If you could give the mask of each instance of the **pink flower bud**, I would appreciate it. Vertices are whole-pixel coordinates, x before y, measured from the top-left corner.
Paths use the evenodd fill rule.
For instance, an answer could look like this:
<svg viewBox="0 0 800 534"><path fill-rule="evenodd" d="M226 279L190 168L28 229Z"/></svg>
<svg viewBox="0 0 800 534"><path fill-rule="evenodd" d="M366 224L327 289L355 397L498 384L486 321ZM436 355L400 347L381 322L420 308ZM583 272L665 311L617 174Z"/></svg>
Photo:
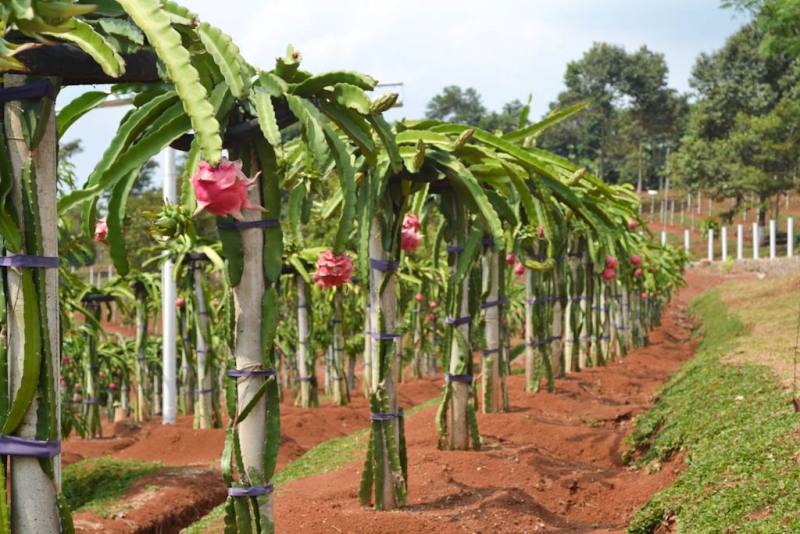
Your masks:
<svg viewBox="0 0 800 534"><path fill-rule="evenodd" d="M402 225L403 229L412 229L418 232L421 228L421 224L417 215L411 214L406 214L403 221Z"/></svg>
<svg viewBox="0 0 800 534"><path fill-rule="evenodd" d="M514 271L515 275L519 276L523 276L525 273L526 268L525 268L524 264L520 263L517 263L514 269Z"/></svg>
<svg viewBox="0 0 800 534"><path fill-rule="evenodd" d="M424 295L421 293L417 293L415 296L415 300L418 302L422 302L424 299Z"/></svg>
<svg viewBox="0 0 800 534"><path fill-rule="evenodd" d="M422 236L418 231L413 228L403 228L401 231L401 246L402 250L409 253L413 253L420 245Z"/></svg>
<svg viewBox="0 0 800 534"><path fill-rule="evenodd" d="M249 187L256 181L247 178L241 170L242 165L240 161L232 162L224 158L216 168L205 162L201 162L198 170L191 180L194 188L198 206L198 211L205 210L220 217L230 215L237 219L242 219L241 209L263 210L261 207L250 203L247 197Z"/></svg>
<svg viewBox="0 0 800 534"><path fill-rule="evenodd" d="M70 357L66 356L62 357L62 364L66 365L70 364L71 360Z"/></svg>
<svg viewBox="0 0 800 534"><path fill-rule="evenodd" d="M517 261L517 257L513 254L507 254L505 261L509 266L513 266Z"/></svg>
<svg viewBox="0 0 800 534"><path fill-rule="evenodd" d="M603 271L601 276L604 281L609 281L613 279L616 275L616 271L612 268L608 268Z"/></svg>
<svg viewBox="0 0 800 534"><path fill-rule="evenodd" d="M110 384L109 382L108 388L109 390L114 391L116 388L116 384L112 382Z"/></svg>
<svg viewBox="0 0 800 534"><path fill-rule="evenodd" d="M76 383L73 385L74 389L80 390L81 389L81 385L80 383Z"/></svg>
<svg viewBox="0 0 800 534"><path fill-rule="evenodd" d="M107 238L108 232L108 228L107 223L105 218L96 221L94 240L103 244L108 245Z"/></svg>
<svg viewBox="0 0 800 534"><path fill-rule="evenodd" d="M180 309L185 307L185 299L181 297L177 298L175 303L176 307Z"/></svg>
<svg viewBox="0 0 800 534"><path fill-rule="evenodd" d="M648 299L649 297L648 293L646 292L642 292L641 294L641 298L644 299Z"/></svg>
<svg viewBox="0 0 800 534"><path fill-rule="evenodd" d="M430 309L434 309L437 308L438 304L436 301L429 301L429 303L428 304Z"/></svg>
<svg viewBox="0 0 800 534"><path fill-rule="evenodd" d="M641 268L637 268L634 273L635 276L638 277L642 277L643 275L643 271Z"/></svg>
<svg viewBox="0 0 800 534"><path fill-rule="evenodd" d="M542 239L545 237L544 228L540 225L538 226L537 227L537 234L540 239Z"/></svg>
<svg viewBox="0 0 800 534"><path fill-rule="evenodd" d="M641 257L637 255L633 255L632 257L631 255L630 261L632 265L637 266L641 264L642 260L642 258Z"/></svg>
<svg viewBox="0 0 800 534"><path fill-rule="evenodd" d="M607 256L606 259L605 264L607 271L608 269L615 270L617 267L619 262L617 258L613 256Z"/></svg>
<svg viewBox="0 0 800 534"><path fill-rule="evenodd" d="M638 222L634 219L629 219L628 223L627 224L629 229L632 230L636 229L638 226Z"/></svg>
<svg viewBox="0 0 800 534"><path fill-rule="evenodd" d="M432 322L435 321L436 317L436 315L432 313L429 313L426 318L428 322Z"/></svg>
<svg viewBox="0 0 800 534"><path fill-rule="evenodd" d="M353 265L352 260L348 254L344 253L338 256L334 255L332 250L328 249L321 254L316 262L317 266L317 270L312 274L312 278L316 282L317 286L323 289L338 287L348 282L353 271Z"/></svg>

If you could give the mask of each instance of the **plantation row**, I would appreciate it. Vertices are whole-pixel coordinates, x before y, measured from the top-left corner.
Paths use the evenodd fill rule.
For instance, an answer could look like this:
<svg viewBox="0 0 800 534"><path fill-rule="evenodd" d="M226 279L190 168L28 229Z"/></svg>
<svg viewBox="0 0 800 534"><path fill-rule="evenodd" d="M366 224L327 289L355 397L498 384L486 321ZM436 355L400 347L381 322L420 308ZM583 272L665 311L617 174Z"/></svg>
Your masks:
<svg viewBox="0 0 800 534"><path fill-rule="evenodd" d="M495 412L509 409L505 380L516 358L523 358L528 391L553 387L553 377L616 359L643 342L681 279L684 252L656 243L639 218L639 200L630 188L609 185L568 161L535 146L544 129L582 110L583 104L559 110L532 124L524 110L517 130L505 135L435 120L387 122L383 114L396 102L397 95L368 96L378 82L366 75L343 70L316 75L300 69L300 54L290 48L268 72L248 64L229 37L171 1L117 0L94 6L65 2L56 7L2 10L6 23L29 41L48 35L54 43L33 47L8 40L0 64L6 72L30 71L28 76L5 74L0 96L5 103L0 156L0 229L2 251L0 363L12 379L0 385L1 448L11 495L0 500L0 532L72 531L70 515L58 493L60 439L72 433L100 437L103 408L142 420L157 412L166 388L179 387L178 410L193 415L198 429L228 424L220 468L228 489L225 523L230 532L274 532L272 483L280 440L280 399L292 395L299 406L317 406L323 388L335 404L346 404L359 383L370 404L371 431L359 493L361 501L383 511L406 503L408 470L402 408L395 390L405 367L416 377L443 372L444 384L437 420L441 449L480 449L481 437L474 411ZM103 103L109 93L88 92L54 114L54 100L60 84L118 80L110 92L130 96L133 104L83 188L58 192L56 161L57 140L79 118ZM127 201L144 164L170 146L187 152L178 201L152 217L152 264L168 264L179 289L174 306L155 273L132 268L125 235L129 220L144 214L128 212ZM108 250L118 276L102 287L89 286L70 270L94 257L88 234ZM158 310L178 314L179 336L158 340L149 327ZM136 329L134 338L103 333L110 303ZM42 51L71 58L75 63L42 60ZM211 218L217 230L209 234L200 225ZM181 369L174 384L168 365ZM86 67L88 56L103 70ZM179 359L163 358L175 349Z"/></svg>

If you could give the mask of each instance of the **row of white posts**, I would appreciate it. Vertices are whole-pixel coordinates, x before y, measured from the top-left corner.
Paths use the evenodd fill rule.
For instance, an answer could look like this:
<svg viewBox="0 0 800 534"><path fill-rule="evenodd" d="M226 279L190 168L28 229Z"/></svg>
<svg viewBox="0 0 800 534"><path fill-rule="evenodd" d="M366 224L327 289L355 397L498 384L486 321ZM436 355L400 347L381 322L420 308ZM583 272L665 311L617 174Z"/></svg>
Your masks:
<svg viewBox="0 0 800 534"><path fill-rule="evenodd" d="M775 220L769 220L769 259L777 259L777 249L776 240L777 226ZM736 235L736 260L744 260L744 226L738 223ZM794 253L793 248L794 235L793 228L793 220L790 216L787 220L787 232L786 257L793 257ZM753 241L752 252L753 259L759 259L760 228L757 223L752 223L752 237ZM723 226L720 233L721 247L721 261L727 261L729 257L728 250L728 237L727 227ZM714 247L715 233L713 229L709 229L707 237L707 258L709 262L715 261L715 252ZM691 233L690 229L684 229L684 249L688 256L691 246ZM666 243L667 235L666 231L661 232L661 241L662 245Z"/></svg>

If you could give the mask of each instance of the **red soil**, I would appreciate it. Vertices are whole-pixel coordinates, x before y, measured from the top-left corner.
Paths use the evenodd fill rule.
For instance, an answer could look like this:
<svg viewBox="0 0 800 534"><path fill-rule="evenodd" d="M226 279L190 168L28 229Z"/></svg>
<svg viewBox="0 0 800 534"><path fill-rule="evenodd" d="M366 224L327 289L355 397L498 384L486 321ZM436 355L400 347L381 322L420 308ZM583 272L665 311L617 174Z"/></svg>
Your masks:
<svg viewBox="0 0 800 534"><path fill-rule="evenodd" d="M279 532L446 532L622 531L633 513L654 493L669 484L684 464L680 454L654 474L624 466L619 459L634 418L652 406L654 389L694 353L684 306L691 298L719 281L719 272L694 270L687 273L689 287L678 294L663 318L663 326L650 334L650 345L628 355L622 362L576 373L557 381L556 393L524 394L522 375L509 376L510 413L477 416L485 444L481 452L440 451L435 448L434 408L426 409L407 421L410 482L408 506L399 512L379 513L360 507L356 496L361 461L334 472L286 484L275 498ZM162 426L156 419L136 428L121 423L107 429L114 437L98 440L71 439L64 443L65 462L102 455L163 462L171 468L139 480L107 518L86 511L75 515L77 532L175 532L203 515L226 497L216 466L224 439L222 430L192 430L190 417L182 417L176 426ZM322 441L367 427L367 404L359 395L350 406L301 409L286 405L282 407L282 443L278 463L279 469ZM440 394L441 379L405 383L400 386L401 406L411 406Z"/></svg>
<svg viewBox="0 0 800 534"><path fill-rule="evenodd" d="M357 492L361 463L357 461L344 469L286 484L276 498L276 516L280 532L340 532L357 533L468 532L599 531L612 532L623 531L632 514L656 492L670 484L684 463L679 455L653 474L624 466L619 459L625 447L623 441L632 428L632 419L652 406L654 391L695 352L685 305L693 297L722 278L715 273L688 271L689 288L680 292L663 317L663 326L650 334L650 345L628 355L623 361L600 368L583 370L557 382L556 393L524 394L522 375L511 375L509 382L511 412L479 416L479 426L486 443L482 452L437 451L433 407L410 418L407 428L410 480L408 507L393 513L379 513L358 505Z"/></svg>
<svg viewBox="0 0 800 534"><path fill-rule="evenodd" d="M191 416L180 416L176 425L162 425L157 417L141 425L125 422L104 426L105 438L92 440L70 439L63 443L63 460L66 465L85 458L105 456L146 461L159 461L171 468L142 478L130 489L118 507L105 517L86 511L74 515L77 532L112 532L117 533L174 532L198 519L225 499L226 491L217 468L224 442L224 429L193 430ZM325 405L311 409L297 408L286 403L281 408L281 446L278 459L279 469L299 457L309 449L323 441L352 433L368 426L368 402L359 394L355 394L352 403L346 406ZM441 379L425 379L400 384L399 394L402 405L411 406L436 397L441 391Z"/></svg>

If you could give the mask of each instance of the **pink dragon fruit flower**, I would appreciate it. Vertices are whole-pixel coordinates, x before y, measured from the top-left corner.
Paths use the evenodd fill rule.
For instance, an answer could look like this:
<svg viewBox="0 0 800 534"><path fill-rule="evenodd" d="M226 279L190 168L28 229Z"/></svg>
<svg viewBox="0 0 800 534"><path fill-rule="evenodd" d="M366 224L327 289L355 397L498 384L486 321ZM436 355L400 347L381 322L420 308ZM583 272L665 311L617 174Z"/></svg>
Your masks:
<svg viewBox="0 0 800 534"><path fill-rule="evenodd" d="M180 309L180 308L184 308L185 304L185 299L182 297L178 297L175 302L176 307Z"/></svg>
<svg viewBox="0 0 800 534"><path fill-rule="evenodd" d="M417 215L411 214L406 214L404 217L402 227L405 229L412 229L418 231L421 229L421 224Z"/></svg>
<svg viewBox="0 0 800 534"><path fill-rule="evenodd" d="M316 263L318 268L312 275L313 280L316 282L317 286L323 289L338 287L348 282L353 271L353 265L352 260L346 252L336 257L331 249L329 249L321 253Z"/></svg>
<svg viewBox="0 0 800 534"><path fill-rule="evenodd" d="M615 269L611 268L607 268L602 272L601 276L604 281L609 281L615 278L616 274L616 273Z"/></svg>
<svg viewBox="0 0 800 534"><path fill-rule="evenodd" d="M514 271L515 275L519 276L523 276L525 273L526 268L525 268L524 264L520 263L517 263L514 269Z"/></svg>
<svg viewBox="0 0 800 534"><path fill-rule="evenodd" d="M403 228L401 231L401 246L402 250L408 253L413 253L420 245L422 236L418 231L412 228Z"/></svg>
<svg viewBox="0 0 800 534"><path fill-rule="evenodd" d="M512 266L517 262L517 257L513 254L507 254L505 261L507 265Z"/></svg>
<svg viewBox="0 0 800 534"><path fill-rule="evenodd" d="M639 268L637 268L634 273L635 277L642 277L643 275L643 269Z"/></svg>
<svg viewBox="0 0 800 534"><path fill-rule="evenodd" d="M436 315L432 313L429 313L427 316L427 322L431 322L435 321L436 317Z"/></svg>
<svg viewBox="0 0 800 534"><path fill-rule="evenodd" d="M96 220L94 240L103 244L108 245L107 238L108 232L108 228L107 223L105 218Z"/></svg>
<svg viewBox="0 0 800 534"><path fill-rule="evenodd" d="M642 258L638 255L632 255L630 259L631 264L635 266L639 266L642 262Z"/></svg>
<svg viewBox="0 0 800 534"><path fill-rule="evenodd" d="M243 219L241 209L264 210L259 206L251 203L248 199L248 189L257 179L248 179L241 170L242 166L241 160L232 162L224 158L216 168L205 162L201 162L198 170L191 180L194 188L198 206L197 211L205 210L215 215L222 216L230 215L237 219Z"/></svg>
<svg viewBox="0 0 800 534"><path fill-rule="evenodd" d="M422 302L424 299L424 295L421 293L417 293L415 296L415 300L418 302Z"/></svg>
<svg viewBox="0 0 800 534"><path fill-rule="evenodd" d="M430 309L435 309L438 307L438 303L435 301L429 301L429 303L428 304Z"/></svg>
<svg viewBox="0 0 800 534"><path fill-rule="evenodd" d="M617 258L613 256L607 256L605 262L606 270L610 269L612 270L616 270L617 266L618 266L619 262Z"/></svg>
<svg viewBox="0 0 800 534"><path fill-rule="evenodd" d="M638 222L634 219L629 219L629 220L627 224L629 229L631 230L635 230L638 226Z"/></svg>
<svg viewBox="0 0 800 534"><path fill-rule="evenodd" d="M537 234L540 239L544 239L545 237L545 235L543 226L539 225L537 227Z"/></svg>

